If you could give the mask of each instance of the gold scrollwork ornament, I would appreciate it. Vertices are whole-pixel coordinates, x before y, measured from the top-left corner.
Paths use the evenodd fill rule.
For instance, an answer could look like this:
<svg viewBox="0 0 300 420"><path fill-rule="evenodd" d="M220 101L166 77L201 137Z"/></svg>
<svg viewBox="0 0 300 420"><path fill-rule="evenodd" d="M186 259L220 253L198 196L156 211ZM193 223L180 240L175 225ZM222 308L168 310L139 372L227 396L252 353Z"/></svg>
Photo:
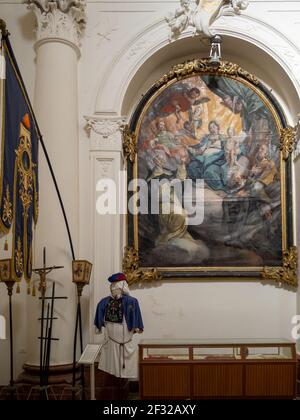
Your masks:
<svg viewBox="0 0 300 420"><path fill-rule="evenodd" d="M38 220L39 214L39 193L37 192L35 193L34 210L34 219L36 225Z"/></svg>
<svg viewBox="0 0 300 420"><path fill-rule="evenodd" d="M6 224L6 221L10 226L12 223L13 217L13 213L12 206L13 208L10 197L9 185L7 185L6 190L6 194L4 198L3 215L3 220Z"/></svg>
<svg viewBox="0 0 300 420"><path fill-rule="evenodd" d="M123 129L123 150L125 158L130 160L132 164L133 163L134 163L136 158L137 152L137 138L135 134L131 132L129 127L127 124Z"/></svg>
<svg viewBox="0 0 300 420"><path fill-rule="evenodd" d="M298 128L289 126L289 127L281 129L280 138L280 150L282 151L284 160L287 160L294 150L296 142L297 129Z"/></svg>
<svg viewBox="0 0 300 420"><path fill-rule="evenodd" d="M20 274L21 273L23 273L24 267L23 258L22 245L21 240L22 239L18 238L17 243L17 248L15 251L15 264L16 272Z"/></svg>
<svg viewBox="0 0 300 420"><path fill-rule="evenodd" d="M255 85L259 85L259 80L254 76L249 73L243 69L239 65L226 61L222 61L218 67L215 67L210 64L208 59L201 59L199 60L194 60L183 63L175 66L157 82L155 86L159 88L174 79L180 80L185 77L193 74L202 73L210 73L214 75L225 76L232 76L241 77L247 80Z"/></svg>
<svg viewBox="0 0 300 420"><path fill-rule="evenodd" d="M123 262L123 271L127 278L128 284L130 285L138 283L147 283L161 281L162 277L157 269L145 270L139 268L139 257L138 252L135 248L131 247L126 247Z"/></svg>
<svg viewBox="0 0 300 420"><path fill-rule="evenodd" d="M18 148L15 152L16 156L17 167L20 178L20 187L19 192L21 199L24 211L24 215L26 215L31 204L33 200L34 180L33 181L34 173L34 169L35 165L32 161L31 138L29 130L28 131L22 122L20 132L20 142Z"/></svg>
<svg viewBox="0 0 300 420"><path fill-rule="evenodd" d="M264 280L274 281L277 283L284 283L294 287L298 285L297 275L298 259L298 254L297 247L291 247L290 249L283 252L283 267L265 267L262 275Z"/></svg>

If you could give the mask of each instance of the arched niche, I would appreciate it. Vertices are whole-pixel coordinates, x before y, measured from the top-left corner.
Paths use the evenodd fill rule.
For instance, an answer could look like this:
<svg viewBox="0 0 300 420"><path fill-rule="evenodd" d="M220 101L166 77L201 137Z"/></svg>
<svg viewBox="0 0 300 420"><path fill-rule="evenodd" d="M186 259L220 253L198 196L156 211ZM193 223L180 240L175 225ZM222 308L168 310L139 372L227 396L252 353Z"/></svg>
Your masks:
<svg viewBox="0 0 300 420"><path fill-rule="evenodd" d="M290 124L294 124L295 118L299 112L299 96L295 86L291 78L282 66L269 54L264 51L259 47L245 40L230 36L223 36L222 56L223 60L231 61L238 64L243 68L261 80L264 85L272 91L272 93L279 102L285 113ZM187 60L198 58L207 58L209 51L209 46L208 42L202 41L197 37L187 37L166 45L145 61L134 75L129 84L122 103L121 115L131 115L142 96L149 88L153 84L164 74L170 70L176 64L181 63Z"/></svg>
<svg viewBox="0 0 300 420"><path fill-rule="evenodd" d="M189 59L207 57L210 49L209 42L193 35L192 31L185 31L178 40L170 42L168 36L168 28L164 20L159 20L146 27L143 32L139 33L113 57L98 87L98 94L93 115L102 116L130 116L144 93L148 90L150 86L174 65ZM237 63L246 70L259 78L264 85L270 88L285 112L290 124L295 124L300 106L300 67L297 58L298 50L288 38L276 29L260 20L245 16L243 17L228 18L225 23L221 21L214 27L214 31L223 36L223 59Z"/></svg>
<svg viewBox="0 0 300 420"><path fill-rule="evenodd" d="M115 171L124 167L119 157L122 147L122 141L119 129L124 117L129 121L142 95L146 93L150 86L174 65L190 58L208 57L209 49L208 42L204 43L190 31L185 32L179 40L169 43L167 23L161 19L152 23L134 36L128 44L119 46L121 50L112 52L112 60L104 71L105 77L99 78L97 99L89 117L91 132L91 149L95 157L95 181L100 176L107 176L110 166ZM168 317L170 292L172 296L172 304L176 309L182 307L181 295L189 293L190 299L195 299L193 308L201 309L203 317L209 320L204 329L202 323L198 335L207 337L213 329L215 336L236 335L244 336L243 323L236 323L236 314L239 309L247 326L253 324L266 329L259 330L260 336L277 335L285 335L285 331L290 332L290 320L296 309L296 294L276 289L269 289L258 284L232 283L204 284L206 283L176 283L176 292L172 285L164 284L152 289L153 302L158 302L159 314L156 319L148 294L136 290L137 297L141 298L145 312L153 313L148 334L157 334L157 325L164 325L169 338L178 334L178 328L188 334L188 326L194 319L181 316L170 324L169 320L175 317ZM214 29L223 36L223 58L237 63L247 71L257 76L265 86L269 87L285 113L289 124L295 124L300 107L300 77L299 52L292 42L277 30L264 22L246 17L227 18L225 23ZM100 217L99 224L90 229L96 237L103 237L103 232L108 232L109 241L102 247L95 245L94 253L97 257L95 264L95 272L105 275L118 265L125 243L124 238L119 231L125 231L123 218L111 221L105 217ZM95 283L93 306L103 293L102 289ZM258 322L266 313L268 316L264 323ZM246 301L251 303L248 308L245 304L245 294L250 298ZM278 312L282 320L279 328L277 320ZM235 302L243 302L240 308ZM300 197L296 207L300 207ZM151 331L151 324L156 331ZM171 329L176 325L176 332ZM255 311L252 310L255 301ZM110 258L114 254L114 261ZM223 320L221 326L219 319Z"/></svg>

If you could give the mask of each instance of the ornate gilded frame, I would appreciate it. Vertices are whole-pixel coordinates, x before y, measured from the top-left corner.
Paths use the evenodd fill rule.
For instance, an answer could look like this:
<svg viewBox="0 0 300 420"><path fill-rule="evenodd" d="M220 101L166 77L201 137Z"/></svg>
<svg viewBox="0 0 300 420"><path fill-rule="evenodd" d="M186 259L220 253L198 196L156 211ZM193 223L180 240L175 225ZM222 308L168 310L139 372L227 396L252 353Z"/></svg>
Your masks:
<svg viewBox="0 0 300 420"><path fill-rule="evenodd" d="M277 267L263 267L246 270L234 268L230 271L226 271L203 268L198 270L190 271L186 269L180 269L170 272L163 269L139 267L139 251L135 245L134 235L135 237L137 225L134 221L134 216L128 215L127 222L127 245L125 249L123 264L123 270L126 274L130 284L143 282L147 283L173 279L216 280L258 280L297 287L297 266L298 256L297 249L294 244L293 224L292 175L292 154L295 148L296 140L296 129L287 125L285 117L279 105L268 90L263 86L257 78L241 68L236 64L224 61L217 67L212 67L206 59L200 59L186 62L175 66L154 84L140 102L129 124L123 130L123 152L127 163L128 181L133 180L137 163L138 143L138 124L144 109L153 96L171 83L181 80L194 75L207 74L232 77L251 85L267 99L275 111L280 130L280 144L282 167L284 175L282 199L284 239L282 253L282 265Z"/></svg>

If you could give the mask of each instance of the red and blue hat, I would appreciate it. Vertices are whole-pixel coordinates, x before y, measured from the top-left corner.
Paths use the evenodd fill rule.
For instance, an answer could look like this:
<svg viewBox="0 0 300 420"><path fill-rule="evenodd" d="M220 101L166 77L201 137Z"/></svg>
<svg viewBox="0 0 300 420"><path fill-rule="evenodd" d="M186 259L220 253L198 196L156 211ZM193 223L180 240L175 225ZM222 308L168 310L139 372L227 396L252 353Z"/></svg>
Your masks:
<svg viewBox="0 0 300 420"><path fill-rule="evenodd" d="M127 279L124 273L118 273L114 274L110 277L108 279L109 282L112 283L123 281L127 281Z"/></svg>

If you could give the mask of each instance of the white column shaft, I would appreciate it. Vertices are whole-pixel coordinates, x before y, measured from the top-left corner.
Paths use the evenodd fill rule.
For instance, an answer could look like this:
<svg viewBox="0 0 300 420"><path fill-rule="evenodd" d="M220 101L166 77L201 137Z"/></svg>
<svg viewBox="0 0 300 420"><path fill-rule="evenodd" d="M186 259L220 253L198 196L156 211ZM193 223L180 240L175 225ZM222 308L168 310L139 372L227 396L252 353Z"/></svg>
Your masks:
<svg viewBox="0 0 300 420"><path fill-rule="evenodd" d="M79 221L78 160L78 124L77 55L75 49L64 43L50 40L37 45L37 63L34 108L53 168L64 204L70 227L77 259ZM35 250L36 248L34 265L40 267L43 261L43 247L47 246L47 265L65 266L63 270L54 271L50 274L49 279L56 282L56 295L69 297L67 301L55 301L55 316L59 319L54 322L53 335L61 341L52 343L52 352L51 363L55 365L72 363L73 339L75 324L75 308L76 302L75 289L72 280L72 257L67 232L59 202L42 149L40 147L40 215L36 235ZM39 347L37 339L39 335L39 324L37 320L40 314L40 303L30 297L28 309L30 326L29 341L29 364L39 364ZM52 290L48 288L48 296Z"/></svg>

